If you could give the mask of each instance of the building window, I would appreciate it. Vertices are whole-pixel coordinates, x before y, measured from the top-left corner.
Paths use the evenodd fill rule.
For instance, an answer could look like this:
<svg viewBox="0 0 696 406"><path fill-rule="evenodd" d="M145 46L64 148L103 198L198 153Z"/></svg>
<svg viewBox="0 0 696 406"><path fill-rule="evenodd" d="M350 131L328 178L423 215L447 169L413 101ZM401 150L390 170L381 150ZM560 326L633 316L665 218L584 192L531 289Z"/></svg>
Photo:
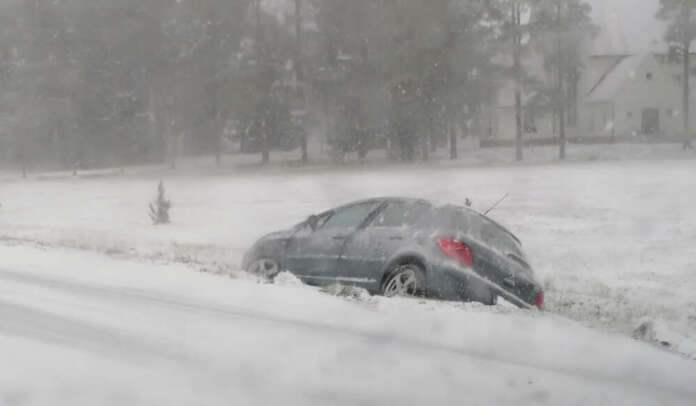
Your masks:
<svg viewBox="0 0 696 406"><path fill-rule="evenodd" d="M648 80L652 80L653 78L653 73L650 72L646 74L646 79Z"/></svg>

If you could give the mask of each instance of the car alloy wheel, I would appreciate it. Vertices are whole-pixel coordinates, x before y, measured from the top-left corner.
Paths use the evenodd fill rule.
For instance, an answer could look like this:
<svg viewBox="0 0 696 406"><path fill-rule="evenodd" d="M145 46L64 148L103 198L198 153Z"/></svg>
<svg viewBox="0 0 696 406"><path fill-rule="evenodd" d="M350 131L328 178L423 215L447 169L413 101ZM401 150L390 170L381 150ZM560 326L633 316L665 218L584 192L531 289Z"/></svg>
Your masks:
<svg viewBox="0 0 696 406"><path fill-rule="evenodd" d="M259 259L251 264L248 269L248 272L266 279L272 279L278 274L280 270L279 266L277 262L269 259Z"/></svg>
<svg viewBox="0 0 696 406"><path fill-rule="evenodd" d="M385 284L383 290L383 294L387 297L404 296L411 297L420 296L423 294L424 286L424 279L423 274L418 266L409 264L410 265L402 265L397 268L388 279Z"/></svg>

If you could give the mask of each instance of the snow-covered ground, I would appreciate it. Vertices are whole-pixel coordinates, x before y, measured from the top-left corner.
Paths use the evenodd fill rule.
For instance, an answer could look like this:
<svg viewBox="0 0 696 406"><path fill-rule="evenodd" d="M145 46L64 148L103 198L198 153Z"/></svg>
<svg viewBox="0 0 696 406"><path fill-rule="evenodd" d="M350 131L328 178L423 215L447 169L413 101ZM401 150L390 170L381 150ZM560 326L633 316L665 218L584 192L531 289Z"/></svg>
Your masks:
<svg viewBox="0 0 696 406"><path fill-rule="evenodd" d="M694 362L626 336L595 331L553 314L508 308L383 298L349 299L323 294L285 275L274 285L192 272L185 266L131 262L79 251L18 246L0 246L0 405L230 405L423 404L568 405L692 405L696 395Z"/></svg>
<svg viewBox="0 0 696 406"><path fill-rule="evenodd" d="M655 347L696 360L696 209L696 160L687 159L607 161L597 148L582 150L574 148L573 154L590 154L585 160L576 155L574 163L475 167L440 163L430 167L416 166L306 169L277 167L266 170L181 170L172 172L145 168L118 176L108 172L76 178L54 174L22 181L11 175L0 176L0 238L8 245L68 247L100 252L119 258L158 264L176 263L191 269L231 275L239 279L215 278L223 285L255 292L237 269L244 252L260 235L295 224L313 213L356 199L384 195L423 197L456 204L473 198L475 207L485 208L508 192L511 197L491 215L520 236L541 280L546 284L548 315L541 317L549 330L566 329L557 333L571 343L580 327L557 319L563 316L604 332L621 334L610 351L620 351L633 344L627 339L640 324L646 327L643 337ZM173 202L173 225L153 228L147 216L147 203L154 197L158 180L162 177ZM512 316L480 308L444 306L457 317L481 319L483 324L521 325L520 318L538 320L539 316L524 314ZM315 294L293 288L294 301L306 293L309 308ZM433 313L421 313L422 307L414 307L421 318L428 319ZM391 316L380 311L374 318L385 320ZM262 287L273 292L283 291L278 287ZM274 304L283 303L282 293Z"/></svg>

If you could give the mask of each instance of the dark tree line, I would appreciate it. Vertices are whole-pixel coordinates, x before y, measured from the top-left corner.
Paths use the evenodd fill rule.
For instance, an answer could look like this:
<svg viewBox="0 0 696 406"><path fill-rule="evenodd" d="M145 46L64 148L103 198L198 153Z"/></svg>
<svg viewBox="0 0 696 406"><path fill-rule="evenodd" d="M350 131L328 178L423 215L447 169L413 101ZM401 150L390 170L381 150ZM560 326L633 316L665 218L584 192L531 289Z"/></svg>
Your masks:
<svg viewBox="0 0 696 406"><path fill-rule="evenodd" d="M308 162L307 134L311 130L326 140L325 150L340 159L351 152L363 157L376 145L387 146L397 160L427 159L436 147L450 147L452 159L457 157L458 129L475 126L482 110L491 107L501 83L513 80L518 118L518 158L522 160L521 91L532 83L549 95L547 103L554 105L562 127L567 119L573 75L582 69L580 44L590 32L589 9L581 0L98 0L16 0L0 4L0 116L4 150L0 157L22 165L85 166L125 165L142 162L165 162L173 166L181 154L212 154L219 163L231 139L239 142L243 152L260 153L263 164L270 161L273 149L297 150L300 161ZM524 68L524 56L533 50L544 55L549 70L556 72L556 81L534 83Z"/></svg>

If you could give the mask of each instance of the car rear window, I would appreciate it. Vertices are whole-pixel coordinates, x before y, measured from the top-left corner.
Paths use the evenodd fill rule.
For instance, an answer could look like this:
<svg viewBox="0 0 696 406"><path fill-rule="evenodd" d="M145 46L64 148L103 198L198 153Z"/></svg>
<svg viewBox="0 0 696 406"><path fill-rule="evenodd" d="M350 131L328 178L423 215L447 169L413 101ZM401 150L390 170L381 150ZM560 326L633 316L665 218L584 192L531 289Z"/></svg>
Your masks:
<svg viewBox="0 0 696 406"><path fill-rule="evenodd" d="M502 251L508 254L512 253L521 256L523 255L519 241L512 234L496 223L488 219L482 215L472 211L459 208L450 208L439 213L434 219L436 227L444 229L451 228L455 228L469 235L475 239L491 247Z"/></svg>
<svg viewBox="0 0 696 406"><path fill-rule="evenodd" d="M490 246L496 247L502 250L506 253L510 253L520 255L522 254L520 244L516 238L500 226L482 216L476 215L471 215L472 219L471 223L475 231L483 242Z"/></svg>

